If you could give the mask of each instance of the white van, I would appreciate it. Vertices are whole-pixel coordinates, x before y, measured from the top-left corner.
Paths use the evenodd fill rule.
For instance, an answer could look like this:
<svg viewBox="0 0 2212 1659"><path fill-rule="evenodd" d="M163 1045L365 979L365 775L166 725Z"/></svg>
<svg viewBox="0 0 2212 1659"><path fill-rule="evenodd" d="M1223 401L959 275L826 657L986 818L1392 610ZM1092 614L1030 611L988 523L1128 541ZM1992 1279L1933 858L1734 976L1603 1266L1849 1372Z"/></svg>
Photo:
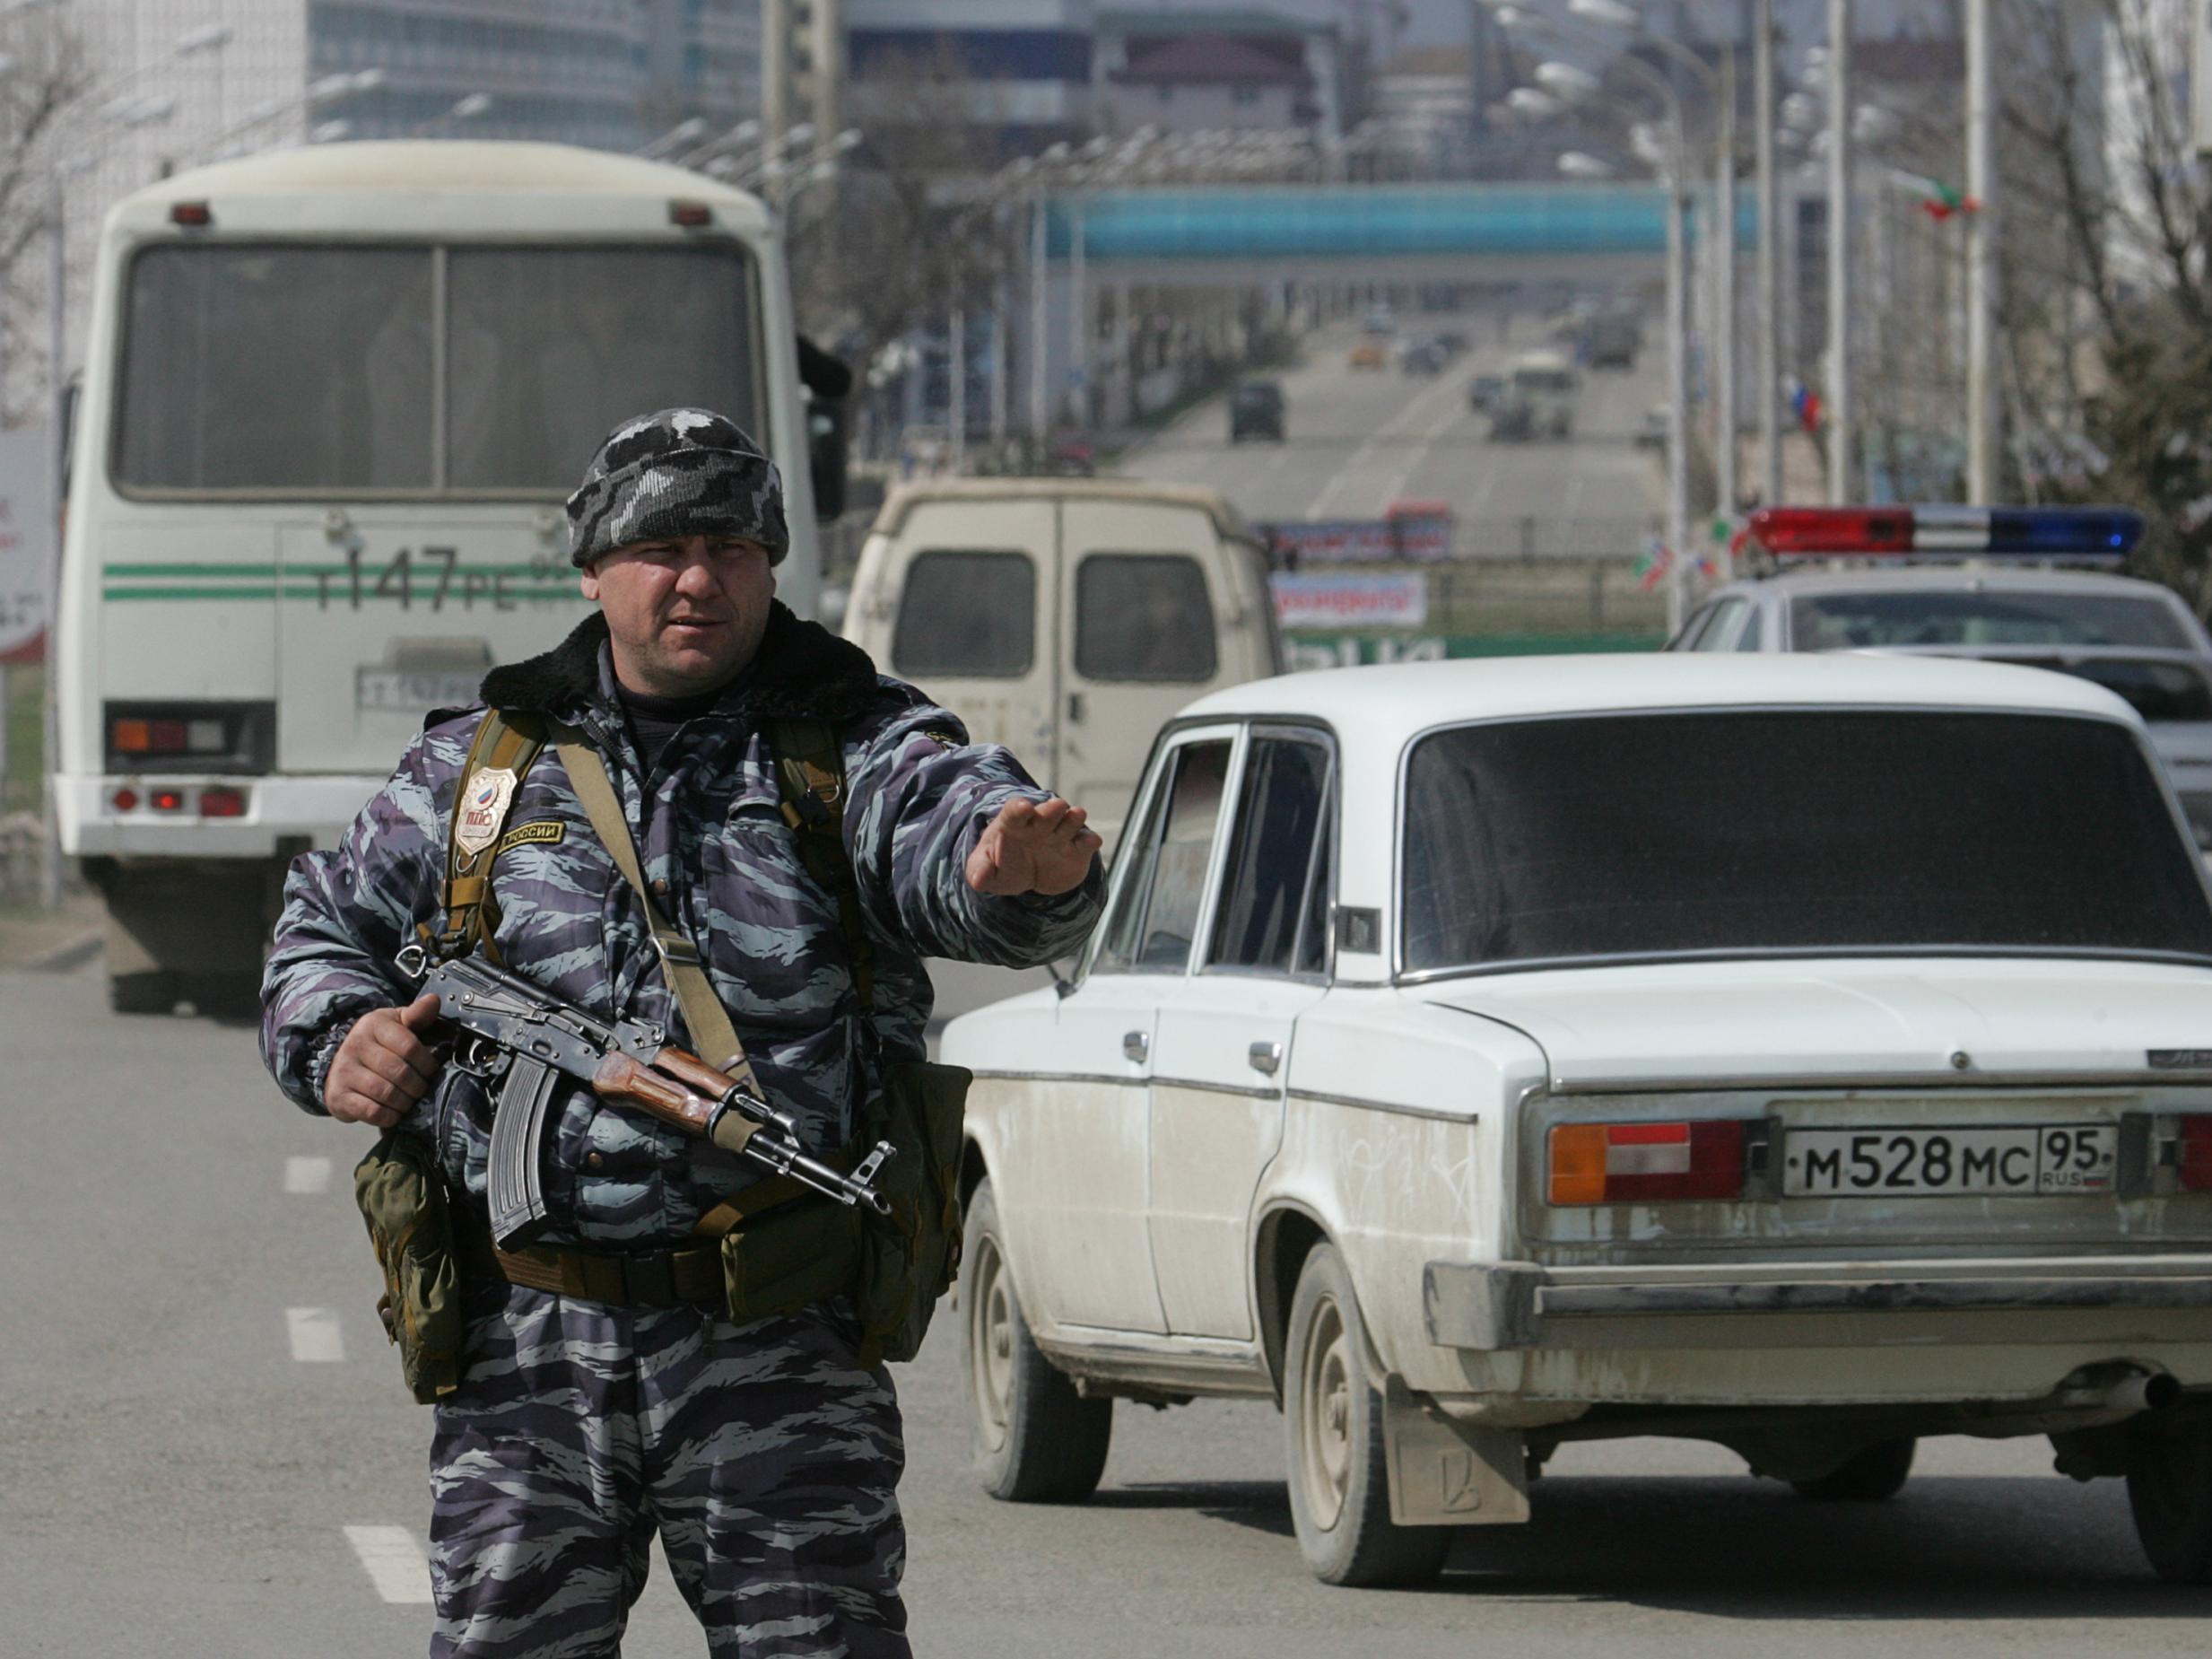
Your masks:
<svg viewBox="0 0 2212 1659"><path fill-rule="evenodd" d="M341 144L270 153L181 174L122 200L109 215L99 248L56 633L60 747L55 785L62 843L108 901L110 1000L121 1010L250 1008L283 868L294 851L334 844L431 710L469 703L486 668L549 650L587 613L567 552L562 502L605 432L623 416L683 403L717 407L758 435L782 467L793 546L779 583L796 608L812 610L819 576L814 508L841 488L841 432L806 406L778 230L758 199L674 168L557 144L449 143Z"/></svg>
<svg viewBox="0 0 2212 1659"><path fill-rule="evenodd" d="M1084 807L1111 845L1156 732L1180 707L1207 692L1282 671L1263 549L1223 497L1204 489L1115 479L936 479L901 485L889 495L863 547L844 629L885 670L917 684L962 719L976 739L1006 744L1041 783Z"/></svg>

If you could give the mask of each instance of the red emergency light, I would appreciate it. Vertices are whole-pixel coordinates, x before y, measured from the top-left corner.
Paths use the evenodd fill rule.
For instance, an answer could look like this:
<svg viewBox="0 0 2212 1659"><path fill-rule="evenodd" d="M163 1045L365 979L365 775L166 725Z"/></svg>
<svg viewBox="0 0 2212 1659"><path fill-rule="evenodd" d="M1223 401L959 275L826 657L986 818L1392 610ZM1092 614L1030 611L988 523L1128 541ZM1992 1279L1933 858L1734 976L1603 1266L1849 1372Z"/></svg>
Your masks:
<svg viewBox="0 0 2212 1659"><path fill-rule="evenodd" d="M2144 527L2140 514L2120 508L1998 508L1925 506L1773 507L1753 511L1749 524L1751 538L1777 559L1816 557L1951 559L1999 556L2048 560L2118 562L2139 541Z"/></svg>

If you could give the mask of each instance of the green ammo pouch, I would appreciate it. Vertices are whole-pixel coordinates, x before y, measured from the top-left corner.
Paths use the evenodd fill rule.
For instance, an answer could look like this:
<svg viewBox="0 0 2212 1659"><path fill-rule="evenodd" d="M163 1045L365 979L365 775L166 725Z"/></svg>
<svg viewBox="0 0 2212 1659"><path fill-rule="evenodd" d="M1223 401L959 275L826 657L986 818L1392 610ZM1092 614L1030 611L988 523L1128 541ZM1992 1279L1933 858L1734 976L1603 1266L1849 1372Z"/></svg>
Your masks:
<svg viewBox="0 0 2212 1659"><path fill-rule="evenodd" d="M399 1347L404 1379L419 1403L432 1403L457 1387L465 1323L460 1267L447 1191L432 1148L419 1135L388 1130L355 1169L355 1192L386 1284L377 1308L390 1340Z"/></svg>
<svg viewBox="0 0 2212 1659"><path fill-rule="evenodd" d="M722 1236L720 1243L728 1316L736 1323L781 1315L848 1292L852 1288L863 1226L856 1209L810 1193L759 1212Z"/></svg>
<svg viewBox="0 0 2212 1659"><path fill-rule="evenodd" d="M867 1218L855 1299L863 1332L862 1360L867 1365L912 1360L919 1350L937 1303L956 1278L962 1238L959 1182L965 1099L973 1075L963 1068L919 1061L894 1064L885 1077L879 1114L862 1140L887 1139L896 1150L875 1177L892 1209L889 1216Z"/></svg>

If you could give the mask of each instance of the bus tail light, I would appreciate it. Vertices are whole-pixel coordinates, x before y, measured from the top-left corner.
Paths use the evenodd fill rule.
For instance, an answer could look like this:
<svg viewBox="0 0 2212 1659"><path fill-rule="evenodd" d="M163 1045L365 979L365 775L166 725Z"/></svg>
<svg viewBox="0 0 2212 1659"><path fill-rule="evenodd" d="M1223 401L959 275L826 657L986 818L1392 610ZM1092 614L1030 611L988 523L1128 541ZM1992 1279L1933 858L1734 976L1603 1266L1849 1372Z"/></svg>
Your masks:
<svg viewBox="0 0 2212 1659"><path fill-rule="evenodd" d="M2190 1115L2179 1118L2178 1184L2182 1190L2194 1192L2212 1191L2212 1115Z"/></svg>
<svg viewBox="0 0 2212 1659"><path fill-rule="evenodd" d="M117 773L188 770L196 773L265 773L274 769L275 707L270 703L220 703L173 704L109 703L103 710L107 769Z"/></svg>
<svg viewBox="0 0 2212 1659"><path fill-rule="evenodd" d="M128 813L135 810L140 803L140 798L135 790L126 786L117 790L111 794L110 804L112 809L119 813Z"/></svg>
<svg viewBox="0 0 2212 1659"><path fill-rule="evenodd" d="M246 791L231 787L211 787L201 790L198 801L199 815L207 818L234 818L245 816L247 802Z"/></svg>
<svg viewBox="0 0 2212 1659"><path fill-rule="evenodd" d="M185 798L182 790L171 788L162 788L152 790L149 799L152 808L157 812L170 813L179 812L184 808Z"/></svg>
<svg viewBox="0 0 2212 1659"><path fill-rule="evenodd" d="M1741 1193L1745 1178L1745 1123L1740 1119L1684 1122L1558 1125L1550 1131L1549 1201L1555 1206L1734 1199Z"/></svg>
<svg viewBox="0 0 2212 1659"><path fill-rule="evenodd" d="M672 223L682 228L705 228L712 223L712 212L705 203L696 201L677 199L670 202L669 215Z"/></svg>
<svg viewBox="0 0 2212 1659"><path fill-rule="evenodd" d="M173 223L181 227L193 228L204 228L212 224L212 211L206 201L194 202L179 202L172 205L170 217Z"/></svg>

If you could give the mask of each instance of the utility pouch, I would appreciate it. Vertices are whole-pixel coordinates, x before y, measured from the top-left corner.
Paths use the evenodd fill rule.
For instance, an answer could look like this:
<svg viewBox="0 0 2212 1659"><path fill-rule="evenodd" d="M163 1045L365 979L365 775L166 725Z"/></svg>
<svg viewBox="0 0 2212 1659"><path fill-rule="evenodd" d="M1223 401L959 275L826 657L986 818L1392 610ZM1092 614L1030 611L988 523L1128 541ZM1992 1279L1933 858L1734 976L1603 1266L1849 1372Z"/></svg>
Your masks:
<svg viewBox="0 0 2212 1659"><path fill-rule="evenodd" d="M738 1323L784 1314L852 1290L861 1247L862 1224L854 1208L810 1193L753 1215L722 1236L720 1244L728 1317Z"/></svg>
<svg viewBox="0 0 2212 1659"><path fill-rule="evenodd" d="M863 1229L856 1302L863 1333L862 1363L910 1362L919 1353L936 1305L956 1278L962 1235L958 1178L966 1096L973 1075L964 1068L909 1061L891 1066L885 1077L877 1121L868 1126L862 1142L880 1139L890 1141L896 1152L877 1173L877 1183L892 1207L889 1215L872 1218Z"/></svg>
<svg viewBox="0 0 2212 1659"><path fill-rule="evenodd" d="M388 1339L399 1348L404 1380L418 1403L432 1403L457 1387L465 1324L460 1264L448 1195L433 1148L419 1136L395 1130L385 1132L355 1169L355 1192L386 1285L377 1308Z"/></svg>

